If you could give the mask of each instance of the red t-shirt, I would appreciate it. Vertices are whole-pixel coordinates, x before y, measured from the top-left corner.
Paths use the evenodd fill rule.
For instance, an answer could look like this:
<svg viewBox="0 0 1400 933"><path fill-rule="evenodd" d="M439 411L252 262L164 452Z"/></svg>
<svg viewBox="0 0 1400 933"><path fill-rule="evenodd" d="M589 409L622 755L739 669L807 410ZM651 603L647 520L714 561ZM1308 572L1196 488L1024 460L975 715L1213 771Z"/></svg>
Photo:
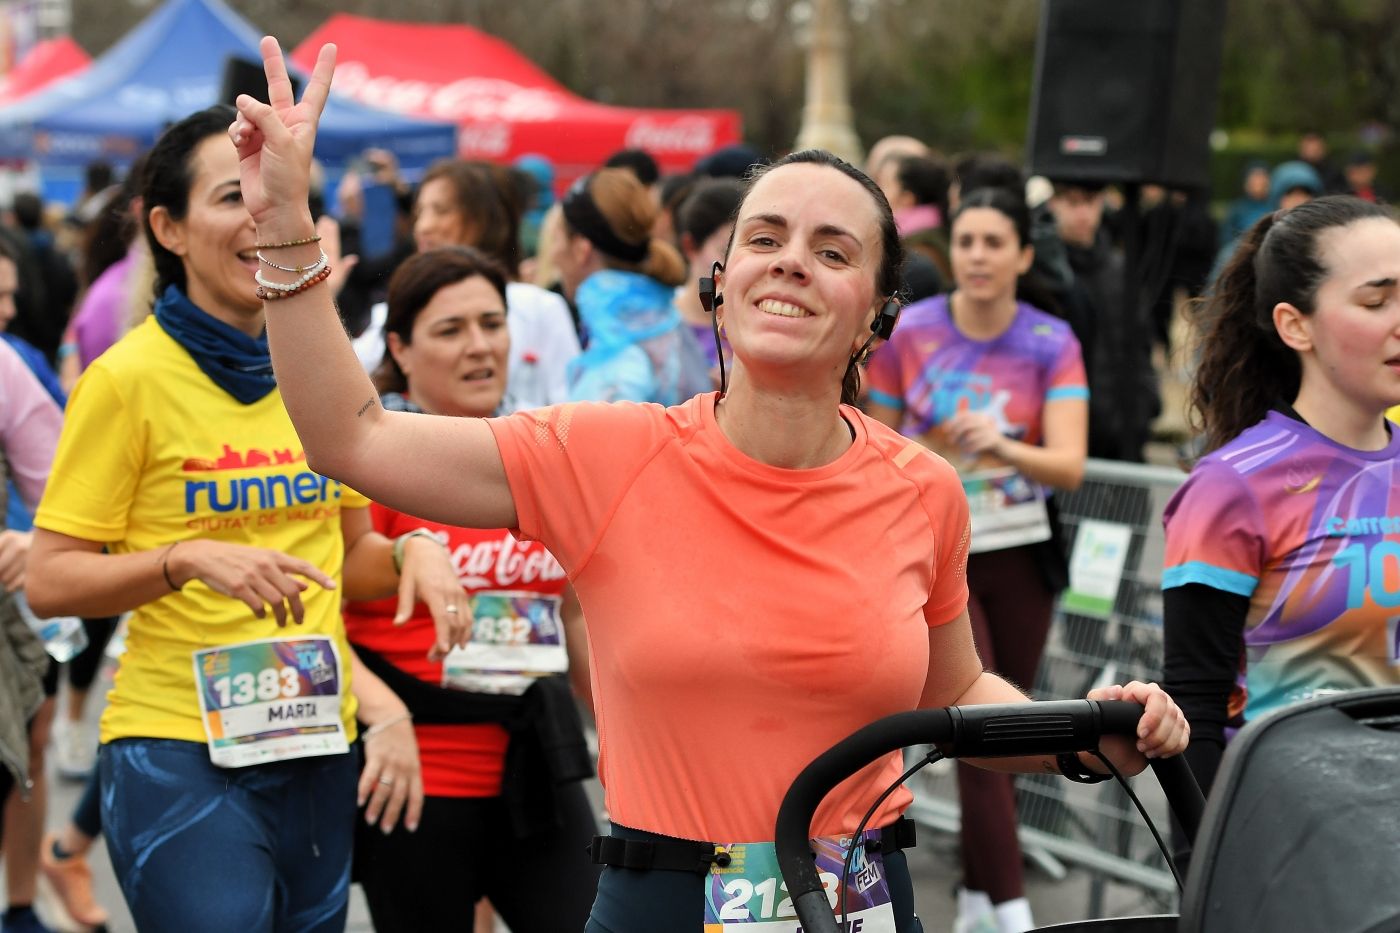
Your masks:
<svg viewBox="0 0 1400 933"><path fill-rule="evenodd" d="M929 666L929 628L955 620L966 608L967 501L954 470L936 455L849 407L840 409L855 439L837 460L816 469L782 469L751 459L729 442L714 420L715 393L674 406L584 403L530 411L490 421L514 498L521 533L545 543L569 573L587 618L602 778L612 818L627 826L685 838L727 841L771 841L780 799L801 768L838 740L881 716L918 707ZM839 786L816 812L814 834L849 832L902 766L891 754ZM883 826L908 805L911 795L902 789L885 801L871 826Z"/></svg>
<svg viewBox="0 0 1400 933"><path fill-rule="evenodd" d="M393 538L422 527L446 542L464 589L470 593L523 592L559 598L568 582L561 566L540 543L519 541L508 531L459 528L416 518L373 503L370 510L374 530ZM492 724L452 725L415 725L426 795L445 797L487 797L500 795L508 735L503 727ZM403 671L434 685L443 684L444 662L428 660L427 653L435 639L434 624L424 603L415 606L414 614L401 626L392 625L398 599L346 603L345 626L349 642L376 652Z"/></svg>

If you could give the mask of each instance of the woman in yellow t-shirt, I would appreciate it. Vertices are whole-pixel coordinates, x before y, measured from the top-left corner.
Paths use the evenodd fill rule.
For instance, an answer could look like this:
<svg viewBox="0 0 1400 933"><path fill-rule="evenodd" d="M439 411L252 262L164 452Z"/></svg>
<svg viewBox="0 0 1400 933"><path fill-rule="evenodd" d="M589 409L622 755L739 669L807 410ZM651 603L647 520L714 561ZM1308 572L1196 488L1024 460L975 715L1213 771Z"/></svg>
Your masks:
<svg viewBox="0 0 1400 933"><path fill-rule="evenodd" d="M237 157L225 134L232 110L212 107L167 129L151 151L143 184L144 230L158 271L155 313L89 367L74 390L52 477L37 515L28 594L39 615L105 616L133 610L126 649L102 722L102 817L112 861L135 921L141 930L267 931L344 929L356 798L387 831L401 815L413 829L421 804L417 752L405 707L379 680L358 667L345 639L337 583L345 572L359 598L399 593L406 613L416 592L438 616L461 611L465 599L442 547L424 537L394 542L371 530L365 498L310 470L273 379L254 276L258 257L254 225L240 195ZM356 714L368 729L356 743Z"/></svg>

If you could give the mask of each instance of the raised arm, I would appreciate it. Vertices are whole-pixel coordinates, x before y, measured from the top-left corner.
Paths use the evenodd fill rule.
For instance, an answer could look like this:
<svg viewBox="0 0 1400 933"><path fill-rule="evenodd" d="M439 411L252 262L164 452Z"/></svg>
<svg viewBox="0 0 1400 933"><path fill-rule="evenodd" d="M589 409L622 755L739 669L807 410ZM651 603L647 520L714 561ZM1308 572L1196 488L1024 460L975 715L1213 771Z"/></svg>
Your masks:
<svg viewBox="0 0 1400 933"><path fill-rule="evenodd" d="M515 508L494 436L481 419L447 418L385 412L369 379L362 370L338 318L329 287L323 281L290 295L265 302L268 336L279 388L312 468L398 510L455 525L474 527L516 527ZM308 204L311 159L317 125L329 92L335 57L334 45L323 46L301 102L296 102L277 40L265 36L261 44L269 94L268 105L243 94L237 101L239 116L229 130L240 159L240 179L244 201L255 222L262 255L280 266L310 268L321 256ZM263 263L260 272L266 283L289 285L304 277Z"/></svg>

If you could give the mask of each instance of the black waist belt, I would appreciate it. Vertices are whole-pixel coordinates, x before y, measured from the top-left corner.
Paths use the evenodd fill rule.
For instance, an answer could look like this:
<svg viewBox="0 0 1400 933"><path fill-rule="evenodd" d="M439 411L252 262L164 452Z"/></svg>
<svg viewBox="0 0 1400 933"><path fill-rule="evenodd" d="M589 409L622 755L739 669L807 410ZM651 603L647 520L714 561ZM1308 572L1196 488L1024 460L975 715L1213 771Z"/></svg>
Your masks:
<svg viewBox="0 0 1400 933"><path fill-rule="evenodd" d="M663 838L651 840L627 839L611 836L595 836L589 848L592 863L618 868L679 871L707 874L713 864L723 869L731 862L725 847L715 843L675 838ZM888 853L913 847L916 843L916 825L913 820L903 817L881 830L879 835L866 843L866 851Z"/></svg>

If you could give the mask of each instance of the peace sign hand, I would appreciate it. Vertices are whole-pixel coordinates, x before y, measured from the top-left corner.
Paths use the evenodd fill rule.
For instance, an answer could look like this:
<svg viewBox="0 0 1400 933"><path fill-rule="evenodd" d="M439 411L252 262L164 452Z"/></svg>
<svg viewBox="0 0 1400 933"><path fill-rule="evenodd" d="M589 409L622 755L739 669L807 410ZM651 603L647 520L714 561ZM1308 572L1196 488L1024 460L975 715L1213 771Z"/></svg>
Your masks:
<svg viewBox="0 0 1400 933"><path fill-rule="evenodd" d="M310 181L310 167L317 126L328 96L335 64L336 48L332 43L323 46L300 102L295 101L283 54L275 37L263 37L259 46L268 83L268 105L244 94L236 99L238 117L228 129L240 161L240 181L244 203L260 230L275 225L282 215L293 212L295 219L306 215Z"/></svg>

